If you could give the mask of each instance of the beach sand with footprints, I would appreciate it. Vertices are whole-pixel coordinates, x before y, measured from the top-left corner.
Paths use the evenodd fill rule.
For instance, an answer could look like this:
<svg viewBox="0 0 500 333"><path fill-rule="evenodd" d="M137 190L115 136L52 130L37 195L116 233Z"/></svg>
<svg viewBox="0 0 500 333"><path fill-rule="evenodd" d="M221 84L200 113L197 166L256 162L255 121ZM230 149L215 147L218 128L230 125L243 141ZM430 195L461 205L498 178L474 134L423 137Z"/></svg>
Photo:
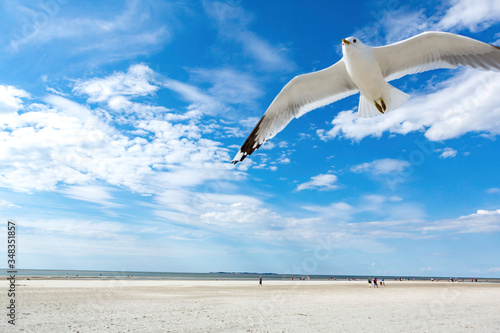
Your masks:
<svg viewBox="0 0 500 333"><path fill-rule="evenodd" d="M16 330L20 332L367 332L500 332L500 283L473 282L387 281L385 287L369 288L367 281L280 281L264 279L262 288L258 284L258 280L155 280L133 279L22 279L17 281L16 304ZM7 289L7 281L1 281L0 288ZM5 318L0 326L10 328Z"/></svg>

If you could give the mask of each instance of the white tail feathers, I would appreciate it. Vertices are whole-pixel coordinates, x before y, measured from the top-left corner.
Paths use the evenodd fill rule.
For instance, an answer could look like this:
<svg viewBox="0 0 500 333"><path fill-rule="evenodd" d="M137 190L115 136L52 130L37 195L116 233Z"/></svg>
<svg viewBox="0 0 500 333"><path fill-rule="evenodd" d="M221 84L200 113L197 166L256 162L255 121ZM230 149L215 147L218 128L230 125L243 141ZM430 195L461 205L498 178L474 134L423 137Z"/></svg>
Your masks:
<svg viewBox="0 0 500 333"><path fill-rule="evenodd" d="M377 116L381 114L376 107L373 102L369 102L362 93L361 95L360 93L360 97L358 109L358 116L364 118L369 118Z"/></svg>
<svg viewBox="0 0 500 333"><path fill-rule="evenodd" d="M385 113L389 112L396 109L405 103L410 97L409 95L398 89L389 84L388 85L389 98L384 99L386 107ZM360 99L358 109L358 117L368 118L378 116L382 114L376 106L373 101L369 101L363 94L360 94ZM380 107L381 103L382 102L377 101Z"/></svg>
<svg viewBox="0 0 500 333"><path fill-rule="evenodd" d="M394 110L398 108L407 102L410 97L411 96L398 89L389 84L390 105L388 107L387 112Z"/></svg>

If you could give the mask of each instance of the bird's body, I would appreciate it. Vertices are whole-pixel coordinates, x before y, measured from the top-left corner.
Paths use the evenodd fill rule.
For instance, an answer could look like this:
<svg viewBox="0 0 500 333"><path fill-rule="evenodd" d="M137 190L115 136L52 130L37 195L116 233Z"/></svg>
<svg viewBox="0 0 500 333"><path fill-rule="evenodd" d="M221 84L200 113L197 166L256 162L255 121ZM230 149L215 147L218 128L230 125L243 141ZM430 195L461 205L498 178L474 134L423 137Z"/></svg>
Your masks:
<svg viewBox="0 0 500 333"><path fill-rule="evenodd" d="M351 37L343 40L342 46L343 56L342 60L345 64L348 75L352 81L360 91L360 100L358 112L361 117L371 117L388 112L398 107L406 102L409 98L409 96L386 82L379 63L372 53L373 48L365 45L356 38Z"/></svg>
<svg viewBox="0 0 500 333"><path fill-rule="evenodd" d="M293 118L297 118L314 109L331 103L360 91L358 111L359 117L371 117L383 114L396 109L407 101L410 96L386 82L403 76L438 68L455 68L459 65L488 70L500 70L500 48L463 36L441 32L427 32L397 43L380 47L371 47L364 44L358 39L351 37L342 40L343 58L333 65L321 71L300 75L292 79L276 97L240 149L233 160L235 164L251 154L265 142L273 137L285 127Z"/></svg>
<svg viewBox="0 0 500 333"><path fill-rule="evenodd" d="M344 55L343 60L350 78L363 95L368 99L375 100L388 97L388 90L386 86L386 82L383 76L379 65L372 53L370 48L366 47L360 48L355 48L345 43L354 43L344 39L342 51ZM360 42L355 39L350 40L356 40L359 45Z"/></svg>

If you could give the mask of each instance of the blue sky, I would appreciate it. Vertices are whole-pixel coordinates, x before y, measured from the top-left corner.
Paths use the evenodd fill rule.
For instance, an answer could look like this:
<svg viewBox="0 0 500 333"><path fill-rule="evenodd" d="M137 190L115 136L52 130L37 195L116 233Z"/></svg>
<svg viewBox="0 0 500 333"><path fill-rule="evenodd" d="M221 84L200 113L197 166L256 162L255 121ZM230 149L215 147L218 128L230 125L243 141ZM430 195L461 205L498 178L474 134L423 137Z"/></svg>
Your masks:
<svg viewBox="0 0 500 333"><path fill-rule="evenodd" d="M118 1L92 4L66 0L3 2L0 14L0 189L1 233L6 236L6 221L13 218L18 224L18 268L208 272L213 271L250 271L305 274L342 274L500 277L500 141L500 73L463 69L433 71L400 79L391 83L412 96L408 103L390 114L365 120L356 117L359 94L309 113L297 120L243 162L234 166L229 162L280 89L294 76L327 67L341 59L341 39L353 35L372 46L388 44L427 30L450 31L500 46L500 6L498 1L390 2L333 2L315 3L299 1L248 2Z"/></svg>

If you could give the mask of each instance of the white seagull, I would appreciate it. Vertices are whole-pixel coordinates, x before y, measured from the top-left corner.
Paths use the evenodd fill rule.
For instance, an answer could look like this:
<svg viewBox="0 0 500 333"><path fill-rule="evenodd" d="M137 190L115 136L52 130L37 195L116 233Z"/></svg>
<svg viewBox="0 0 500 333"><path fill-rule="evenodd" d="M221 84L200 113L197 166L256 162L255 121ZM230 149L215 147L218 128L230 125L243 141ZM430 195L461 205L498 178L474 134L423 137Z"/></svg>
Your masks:
<svg viewBox="0 0 500 333"><path fill-rule="evenodd" d="M500 47L459 35L442 32L426 32L396 43L379 47L370 47L354 37L342 39L342 59L333 65L322 70L294 77L278 94L233 159L232 163L236 164L250 155L264 143L275 136L294 118L298 118L312 110L331 103L360 91L358 117L371 117L383 114L396 109L407 101L410 96L386 82L403 76L440 68L456 68L458 65L487 70L500 70Z"/></svg>

